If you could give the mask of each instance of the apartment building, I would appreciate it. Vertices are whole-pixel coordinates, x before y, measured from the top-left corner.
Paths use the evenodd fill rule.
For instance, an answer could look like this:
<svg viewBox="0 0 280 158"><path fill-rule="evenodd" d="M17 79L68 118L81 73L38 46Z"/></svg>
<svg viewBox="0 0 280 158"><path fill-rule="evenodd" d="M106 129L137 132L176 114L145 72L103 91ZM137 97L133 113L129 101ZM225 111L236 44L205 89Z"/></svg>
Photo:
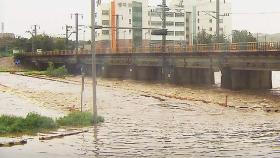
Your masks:
<svg viewBox="0 0 280 158"><path fill-rule="evenodd" d="M135 29L138 28L143 28L147 22L145 17L146 17L148 6L148 0L132 0L134 1L126 0L114 0L109 3L101 3L97 8L97 25L101 25L107 27L111 27L107 29L97 30L96 32L97 48L110 48L114 51L115 50L116 52L118 48L131 47L142 47L145 34L142 29ZM116 27L120 27L125 29L116 29Z"/></svg>
<svg viewBox="0 0 280 158"><path fill-rule="evenodd" d="M154 6L149 6L148 0L112 0L109 2L103 2L97 6L97 25L108 27L101 30L96 30L97 48L106 48L117 51L118 48L133 48L152 47L161 43L162 36L151 35L151 29L162 28L161 8ZM167 40L167 45L191 45L198 32L204 30L209 33L214 35L216 32L216 19L213 18L216 6L216 0L172 0L170 5L168 5L169 9L166 13L167 21L166 23L168 31ZM231 16L221 16L221 20L220 31L226 35L231 35ZM221 0L221 14L231 13L231 4L225 0ZM116 27L121 27L122 29L116 29ZM136 29L138 28L144 28L142 29Z"/></svg>
<svg viewBox="0 0 280 158"><path fill-rule="evenodd" d="M215 35L216 33L216 0L184 0L183 2L186 10L192 10L192 18L193 22L192 33L192 38L194 39L198 33L204 30L205 31L210 34ZM232 22L231 5L230 0L220 0L220 33L225 35L228 39L230 41L231 41L232 35ZM178 3L179 3L183 0L174 0Z"/></svg>

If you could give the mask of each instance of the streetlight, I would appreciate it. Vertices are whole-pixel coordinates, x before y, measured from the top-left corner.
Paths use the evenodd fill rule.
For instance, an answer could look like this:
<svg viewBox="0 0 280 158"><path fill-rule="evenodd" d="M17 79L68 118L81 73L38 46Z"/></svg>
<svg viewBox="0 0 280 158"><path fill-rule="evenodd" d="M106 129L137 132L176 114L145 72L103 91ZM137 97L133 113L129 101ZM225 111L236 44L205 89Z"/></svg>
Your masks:
<svg viewBox="0 0 280 158"><path fill-rule="evenodd" d="M97 118L97 113L96 94L96 83L97 85L96 78L96 60L95 43L95 18L96 20L95 13L95 0L91 0L91 44L92 60L92 83L93 99L93 115L94 119Z"/></svg>

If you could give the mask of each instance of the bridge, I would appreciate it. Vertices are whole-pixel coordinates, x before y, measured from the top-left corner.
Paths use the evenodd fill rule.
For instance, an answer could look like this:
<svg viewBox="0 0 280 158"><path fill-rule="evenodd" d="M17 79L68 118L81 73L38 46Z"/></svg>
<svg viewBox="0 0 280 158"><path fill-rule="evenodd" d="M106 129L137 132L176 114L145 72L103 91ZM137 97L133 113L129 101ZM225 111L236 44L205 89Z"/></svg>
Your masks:
<svg viewBox="0 0 280 158"><path fill-rule="evenodd" d="M218 44L202 45L179 47L166 47L167 53L160 53L161 47L147 48L119 48L117 53L112 53L107 49L96 49L97 74L102 77L122 78L140 80L158 80L178 84L195 84L210 85L214 84L214 71L222 71L221 86L224 88L233 90L250 89L272 89L272 71L280 71L280 43L269 43L248 43L226 44ZM33 64L39 67L46 67L48 62L52 62L58 65L65 65L72 70L78 69L83 65L87 66L88 73L91 73L91 53L88 51L51 51L53 52L30 53L25 53L20 56L24 64Z"/></svg>

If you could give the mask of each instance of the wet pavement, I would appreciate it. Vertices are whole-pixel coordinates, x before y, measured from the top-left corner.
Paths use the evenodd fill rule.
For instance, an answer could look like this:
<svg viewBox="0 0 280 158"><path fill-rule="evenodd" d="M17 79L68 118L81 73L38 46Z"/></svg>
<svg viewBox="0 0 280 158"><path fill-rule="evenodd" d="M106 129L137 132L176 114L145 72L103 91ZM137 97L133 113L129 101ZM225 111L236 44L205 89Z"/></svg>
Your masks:
<svg viewBox="0 0 280 158"><path fill-rule="evenodd" d="M75 158L76 157L88 158L97 157L276 157L280 157L280 113L271 114L260 112L242 112L215 105L173 99L161 97L149 97L149 94L140 93L116 88L98 86L98 98L99 114L105 118L105 122L100 125L91 128L90 132L68 137L46 141L39 141L37 137L29 139L27 144L23 146L17 146L9 148L0 148L0 158L26 158L45 158L50 157L54 158L63 157ZM36 95L35 100L30 100L31 103L44 98L52 98L54 102L60 99L67 105L74 104L69 98L75 96L79 97L80 86L76 84L70 84L32 78L7 74L0 74L0 83L12 89L21 89L23 91L31 91L44 94L41 98ZM86 92L86 102L89 107L91 87L87 85ZM0 92L0 97L10 94L13 95L13 90L9 90L9 92ZM52 102L45 102L43 107L47 107ZM29 95L25 97L30 97L33 95Z"/></svg>

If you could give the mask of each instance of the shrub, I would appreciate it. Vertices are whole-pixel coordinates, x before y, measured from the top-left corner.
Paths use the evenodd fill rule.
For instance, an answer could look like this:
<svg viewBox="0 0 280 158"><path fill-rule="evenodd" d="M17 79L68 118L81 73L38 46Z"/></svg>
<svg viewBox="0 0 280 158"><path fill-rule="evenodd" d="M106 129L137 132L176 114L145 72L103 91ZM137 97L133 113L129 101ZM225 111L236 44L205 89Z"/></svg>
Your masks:
<svg viewBox="0 0 280 158"><path fill-rule="evenodd" d="M26 134L34 134L39 132L43 132L53 130L59 128L59 126L76 127L80 127L91 126L91 125L99 123L104 122L104 118L99 116L97 117L93 117L92 113L86 112L74 112L64 117L59 119L55 122L52 118L47 117L34 113L29 113L26 117L26 118L21 117L11 116L4 115L0 116L0 135Z"/></svg>
<svg viewBox="0 0 280 158"><path fill-rule="evenodd" d="M11 116L4 115L0 117L0 134L22 133L33 133L40 132L48 130L56 129L57 127L54 121L50 118L33 113L29 113L26 118L21 117Z"/></svg>
<svg viewBox="0 0 280 158"><path fill-rule="evenodd" d="M70 115L64 117L57 120L57 124L61 126L73 126L77 127L86 126L92 126L90 125L95 124L99 123L104 122L104 118L99 116L95 117L92 116L94 115L88 112L76 112L69 114Z"/></svg>
<svg viewBox="0 0 280 158"><path fill-rule="evenodd" d="M68 71L65 66L60 67L56 69L54 66L55 65L51 62L49 62L49 65L46 71L46 75L48 76L55 77L66 77L64 76L68 75Z"/></svg>

